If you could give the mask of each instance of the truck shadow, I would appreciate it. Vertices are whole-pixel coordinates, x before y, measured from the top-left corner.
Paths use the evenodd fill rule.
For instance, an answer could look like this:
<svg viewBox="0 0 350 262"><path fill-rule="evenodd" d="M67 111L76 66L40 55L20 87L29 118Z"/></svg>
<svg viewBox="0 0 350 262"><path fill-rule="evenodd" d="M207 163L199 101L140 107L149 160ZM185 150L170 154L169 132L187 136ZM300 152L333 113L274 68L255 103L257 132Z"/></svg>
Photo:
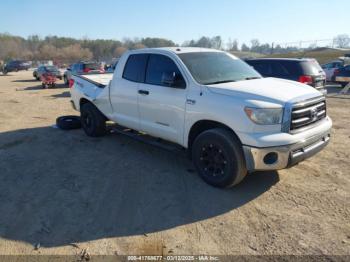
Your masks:
<svg viewBox="0 0 350 262"><path fill-rule="evenodd" d="M44 127L0 133L0 214L0 237L34 244L40 242L42 246L49 247L60 246L75 242L81 242L105 238L147 234L173 228L222 215L232 211L260 196L279 181L278 172L262 172L248 175L244 182L232 189L218 189L208 186L196 175L191 164L184 155L180 155L140 142L119 134L110 134L103 138L93 139L86 137L81 129L67 132L49 127Z"/></svg>

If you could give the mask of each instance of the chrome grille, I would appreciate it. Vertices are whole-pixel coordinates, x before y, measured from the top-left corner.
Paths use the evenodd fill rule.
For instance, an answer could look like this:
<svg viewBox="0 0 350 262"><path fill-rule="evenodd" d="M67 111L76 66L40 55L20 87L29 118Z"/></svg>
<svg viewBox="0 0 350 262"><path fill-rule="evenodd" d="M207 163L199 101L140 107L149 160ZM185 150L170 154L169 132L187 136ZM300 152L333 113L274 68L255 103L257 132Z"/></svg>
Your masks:
<svg viewBox="0 0 350 262"><path fill-rule="evenodd" d="M310 125L314 124L319 121L326 117L327 114L326 109L326 101L325 97L319 97L319 98L308 100L294 104L292 110L291 114L290 131L308 127Z"/></svg>

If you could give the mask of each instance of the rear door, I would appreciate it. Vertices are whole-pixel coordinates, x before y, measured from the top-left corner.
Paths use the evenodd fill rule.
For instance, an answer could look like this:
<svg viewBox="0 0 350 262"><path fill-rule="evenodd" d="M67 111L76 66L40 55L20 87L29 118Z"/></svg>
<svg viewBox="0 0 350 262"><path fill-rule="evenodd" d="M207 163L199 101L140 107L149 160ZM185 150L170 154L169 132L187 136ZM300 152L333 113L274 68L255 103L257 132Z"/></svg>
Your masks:
<svg viewBox="0 0 350 262"><path fill-rule="evenodd" d="M146 67L148 59L149 54L134 54L129 56L124 67L124 70L121 77L116 78L116 80L111 82L110 93L110 98L113 110L113 120L119 124L136 130L140 130L139 114L138 105L138 92L140 83L144 83Z"/></svg>
<svg viewBox="0 0 350 262"><path fill-rule="evenodd" d="M171 141L182 144L183 140L183 132L185 112L186 92L186 83L179 66L173 59L167 56L158 54L150 54L144 83L139 84L138 96L138 100L140 116L140 124L141 130L153 136L162 138ZM171 86L164 80L168 75L176 76L176 86Z"/></svg>

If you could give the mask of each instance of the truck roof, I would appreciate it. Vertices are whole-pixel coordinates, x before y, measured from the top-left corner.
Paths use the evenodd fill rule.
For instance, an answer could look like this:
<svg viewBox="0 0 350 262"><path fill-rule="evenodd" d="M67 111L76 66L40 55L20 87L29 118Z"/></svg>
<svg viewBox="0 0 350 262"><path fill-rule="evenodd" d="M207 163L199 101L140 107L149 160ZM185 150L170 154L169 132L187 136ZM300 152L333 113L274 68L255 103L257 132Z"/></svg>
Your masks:
<svg viewBox="0 0 350 262"><path fill-rule="evenodd" d="M162 47L160 48L148 48L133 50L130 52L134 53L151 52L155 52L164 51L173 53L178 54L186 53L201 52L222 52L222 51L214 49L205 48L195 47Z"/></svg>
<svg viewBox="0 0 350 262"><path fill-rule="evenodd" d="M248 61L295 61L299 62L304 61L312 61L316 59L312 58L286 58L280 57L282 58L250 58L245 60Z"/></svg>

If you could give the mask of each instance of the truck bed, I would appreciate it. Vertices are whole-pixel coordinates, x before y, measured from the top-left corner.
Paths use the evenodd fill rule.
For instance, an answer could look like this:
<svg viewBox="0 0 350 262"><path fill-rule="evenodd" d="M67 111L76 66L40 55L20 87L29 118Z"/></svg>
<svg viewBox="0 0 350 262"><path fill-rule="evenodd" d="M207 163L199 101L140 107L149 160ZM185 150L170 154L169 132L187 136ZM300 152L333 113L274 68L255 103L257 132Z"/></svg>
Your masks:
<svg viewBox="0 0 350 262"><path fill-rule="evenodd" d="M114 73L105 73L101 74L90 74L76 75L74 76L79 77L89 82L94 85L98 86L99 88L103 88L107 85L108 85L111 80L112 80L113 74Z"/></svg>

